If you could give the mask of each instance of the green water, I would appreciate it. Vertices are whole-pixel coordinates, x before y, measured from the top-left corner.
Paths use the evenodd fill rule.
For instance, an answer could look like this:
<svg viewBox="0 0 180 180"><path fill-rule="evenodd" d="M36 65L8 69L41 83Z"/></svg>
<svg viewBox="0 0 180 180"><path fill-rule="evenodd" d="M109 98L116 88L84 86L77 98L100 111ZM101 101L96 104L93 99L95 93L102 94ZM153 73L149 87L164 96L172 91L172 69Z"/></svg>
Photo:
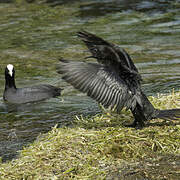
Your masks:
<svg viewBox="0 0 180 180"><path fill-rule="evenodd" d="M180 89L180 1L172 1L159 0L155 1L125 0L117 1L103 0L77 1L57 1L45 4L37 3L31 4L23 3L19 3L0 4L0 63L0 130L0 155L4 161L8 159L12 159L22 147L32 141L41 133L48 132L55 124L64 125L69 125L75 114L94 114L99 112L98 106L94 101L65 83L56 72L56 65L60 57L63 57L76 60L81 60L88 55L85 47L75 35L78 30L85 29L98 35L125 48L132 57L144 79L143 84L143 88L147 95L155 95L158 93L167 93L174 88L176 91ZM16 71L16 81L17 87L21 87L34 85L42 83L46 83L64 88L64 91L61 97L34 104L24 105L16 107L8 106L3 102L2 96L4 88L4 68L9 63L14 64Z"/></svg>

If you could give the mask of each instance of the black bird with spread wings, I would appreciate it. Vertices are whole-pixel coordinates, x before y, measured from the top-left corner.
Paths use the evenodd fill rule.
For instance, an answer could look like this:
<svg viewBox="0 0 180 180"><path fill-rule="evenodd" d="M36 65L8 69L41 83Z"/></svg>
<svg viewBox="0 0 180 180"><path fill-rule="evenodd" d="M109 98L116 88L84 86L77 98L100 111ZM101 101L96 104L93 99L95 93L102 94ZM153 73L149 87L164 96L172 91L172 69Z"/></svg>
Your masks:
<svg viewBox="0 0 180 180"><path fill-rule="evenodd" d="M146 96L142 91L141 86L141 77L137 69L132 60L125 50L114 44L110 43L95 35L82 30L81 32L78 32L78 36L85 44L88 48L92 55L91 57L97 59L98 63L78 62L70 61L62 59L59 67L57 72L63 75L63 79L75 87L100 103L105 107L109 107L114 108L119 112L125 107L127 110L130 109L134 117L134 121L131 127L143 127L145 121L150 120L155 118L168 119L176 119L180 117L180 109L162 110L155 109Z"/></svg>

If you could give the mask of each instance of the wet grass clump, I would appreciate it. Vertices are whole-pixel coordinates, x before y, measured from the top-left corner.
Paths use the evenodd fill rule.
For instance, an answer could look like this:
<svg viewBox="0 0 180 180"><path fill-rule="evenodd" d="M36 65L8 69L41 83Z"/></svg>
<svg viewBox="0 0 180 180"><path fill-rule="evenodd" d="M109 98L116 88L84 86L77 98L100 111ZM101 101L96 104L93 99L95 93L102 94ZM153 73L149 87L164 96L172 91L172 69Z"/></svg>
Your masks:
<svg viewBox="0 0 180 180"><path fill-rule="evenodd" d="M60 128L54 127L49 133L39 136L35 142L21 151L18 159L5 163L1 163L0 168L0 177L3 179L111 179L115 178L120 179L140 179L144 178L149 179L178 179L180 166L180 125L179 121L169 122L165 122L161 120L153 120L145 128L138 130L131 128L127 128L122 125L125 122L132 121L132 116L130 112L126 112L124 111L119 115L106 110L105 112L91 117L75 117L72 127L64 127ZM156 108L164 109L180 107L180 91L166 96L159 94L157 98L153 97L150 97L151 102L156 105Z"/></svg>

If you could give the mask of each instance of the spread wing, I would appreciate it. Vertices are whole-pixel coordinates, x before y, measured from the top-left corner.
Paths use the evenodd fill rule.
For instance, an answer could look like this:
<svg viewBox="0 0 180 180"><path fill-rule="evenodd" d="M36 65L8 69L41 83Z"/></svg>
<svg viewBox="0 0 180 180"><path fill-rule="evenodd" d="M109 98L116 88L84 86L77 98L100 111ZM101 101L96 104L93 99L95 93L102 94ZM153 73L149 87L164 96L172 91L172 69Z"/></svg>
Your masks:
<svg viewBox="0 0 180 180"><path fill-rule="evenodd" d="M61 62L58 68L58 73L63 74L63 79L81 91L87 93L87 95L94 99L103 105L103 106L108 107L114 108L118 111L121 111L122 108L125 107L128 109L130 108L134 109L136 105L136 101L135 97L131 92L124 81L118 75L116 72L110 69L106 66L101 64L90 63L80 62L75 62L71 61L61 60Z"/></svg>
<svg viewBox="0 0 180 180"><path fill-rule="evenodd" d="M98 62L103 64L115 66L114 67L129 74L131 74L136 75L139 80L141 80L141 78L136 67L135 66L132 60L126 51L118 46L108 42L99 37L98 37L95 35L85 31L82 31L78 32L78 37L85 43L92 55L91 57L96 58Z"/></svg>

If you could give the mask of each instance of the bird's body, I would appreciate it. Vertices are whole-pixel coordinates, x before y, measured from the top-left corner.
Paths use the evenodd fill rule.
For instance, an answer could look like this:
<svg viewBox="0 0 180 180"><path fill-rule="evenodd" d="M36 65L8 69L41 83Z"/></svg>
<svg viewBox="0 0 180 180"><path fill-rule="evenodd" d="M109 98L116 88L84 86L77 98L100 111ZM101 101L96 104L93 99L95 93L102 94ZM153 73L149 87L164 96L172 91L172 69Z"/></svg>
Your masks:
<svg viewBox="0 0 180 180"><path fill-rule="evenodd" d="M53 97L60 96L61 90L61 88L58 88L50 85L44 84L33 86L32 87L16 88L15 81L15 71L13 66L12 65L8 65L5 70L5 87L3 97L6 102L18 104L25 103L35 102L47 99Z"/></svg>
<svg viewBox="0 0 180 180"><path fill-rule="evenodd" d="M154 108L148 99L142 91L141 86L141 77L136 67L130 57L125 50L94 35L85 31L83 31L78 33L78 35L87 46L92 55L91 57L97 59L99 64L95 63L78 62L63 60L61 60L61 63L58 69L58 73L63 74L63 79L71 84L76 88L85 93L106 107L110 107L115 108L118 112L122 110L122 108L130 109L134 117L134 122L131 126L144 126L144 122L151 119L157 118L161 118L166 119L175 118L179 117L180 109L164 110L164 112Z"/></svg>

